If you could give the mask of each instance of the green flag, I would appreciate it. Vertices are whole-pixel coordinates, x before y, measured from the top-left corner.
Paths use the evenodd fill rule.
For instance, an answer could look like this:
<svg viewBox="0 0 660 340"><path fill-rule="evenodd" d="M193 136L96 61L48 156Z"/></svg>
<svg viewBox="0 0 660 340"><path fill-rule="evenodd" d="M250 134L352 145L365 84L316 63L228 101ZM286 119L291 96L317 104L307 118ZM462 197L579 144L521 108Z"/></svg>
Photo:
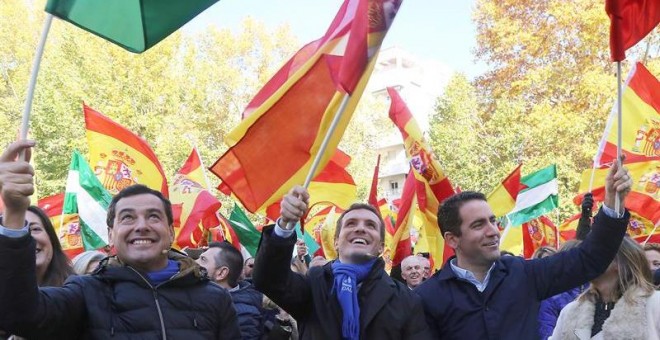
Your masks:
<svg viewBox="0 0 660 340"><path fill-rule="evenodd" d="M108 191L104 188L82 156L76 151L74 151L71 162L68 175L62 212L63 215L70 214L78 214L79 216L82 239L85 250L98 249L108 245L108 236L106 219L107 213L112 197Z"/></svg>
<svg viewBox="0 0 660 340"><path fill-rule="evenodd" d="M558 207L558 186L556 166L554 164L521 178L520 182L526 187L517 196L515 207L507 216L510 222L510 226L518 226L535 218L537 218L555 209Z"/></svg>
<svg viewBox="0 0 660 340"><path fill-rule="evenodd" d="M256 229L243 210L236 204L235 204L228 220L235 233L236 233L241 243L250 254L251 256L255 256L260 241L261 233Z"/></svg>
<svg viewBox="0 0 660 340"><path fill-rule="evenodd" d="M47 0L46 11L81 28L116 44L132 52L141 53L152 47L178 29L213 4L219 0Z"/></svg>
<svg viewBox="0 0 660 340"><path fill-rule="evenodd" d="M311 233L307 232L303 234L300 225L299 221L295 227L295 228L297 235L302 235L302 238L304 242L307 247L308 253L309 253L311 257L320 247L320 246L316 241L310 234Z"/></svg>

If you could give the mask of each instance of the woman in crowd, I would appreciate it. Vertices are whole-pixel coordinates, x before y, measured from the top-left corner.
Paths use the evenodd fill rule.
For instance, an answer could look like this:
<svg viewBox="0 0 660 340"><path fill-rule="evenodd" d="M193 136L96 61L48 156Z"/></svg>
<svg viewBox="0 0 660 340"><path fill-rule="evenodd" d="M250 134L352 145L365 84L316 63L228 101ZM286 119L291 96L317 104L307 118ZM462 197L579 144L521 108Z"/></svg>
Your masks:
<svg viewBox="0 0 660 340"><path fill-rule="evenodd" d="M651 273L643 250L637 243L629 238L625 237L614 260L602 275L591 281L591 287L575 301L567 305L562 311L551 339L660 339L660 292L656 292L651 281Z"/></svg>

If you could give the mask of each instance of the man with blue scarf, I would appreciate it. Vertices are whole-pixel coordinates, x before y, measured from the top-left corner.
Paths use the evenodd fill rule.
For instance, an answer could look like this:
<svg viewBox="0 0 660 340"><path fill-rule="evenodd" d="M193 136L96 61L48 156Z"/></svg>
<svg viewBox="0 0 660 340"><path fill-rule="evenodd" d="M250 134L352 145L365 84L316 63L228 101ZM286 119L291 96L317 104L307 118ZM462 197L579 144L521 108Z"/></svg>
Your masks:
<svg viewBox="0 0 660 340"><path fill-rule="evenodd" d="M367 204L354 204L338 218L334 243L339 258L321 267L312 267L305 277L290 270L290 260L297 238L291 226L301 219L308 207L309 195L304 188L296 186L284 198L281 205L281 217L275 225L265 228L255 262L253 277L255 286L291 315L298 321L301 339L430 339L430 334L424 318L421 300L403 284L390 278L384 270L384 262L380 256L384 246L384 223L377 209Z"/></svg>

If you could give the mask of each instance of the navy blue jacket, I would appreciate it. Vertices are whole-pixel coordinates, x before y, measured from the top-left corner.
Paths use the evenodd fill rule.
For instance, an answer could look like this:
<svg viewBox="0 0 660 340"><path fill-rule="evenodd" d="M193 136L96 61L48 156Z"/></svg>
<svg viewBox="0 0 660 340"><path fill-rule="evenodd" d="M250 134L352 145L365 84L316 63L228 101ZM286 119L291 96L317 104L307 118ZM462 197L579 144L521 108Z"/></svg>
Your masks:
<svg viewBox="0 0 660 340"><path fill-rule="evenodd" d="M170 252L170 258L179 262L181 271L167 281L154 287L138 272L130 267L121 265L114 257L106 258L92 276L71 276L62 287L37 288L35 271L35 240L27 235L20 238L0 237L0 319L0 329L32 339L44 338L45 334L68 332L71 339L215 339L241 339L230 294L218 285L210 282L204 273L194 261L176 252Z"/></svg>
<svg viewBox="0 0 660 340"><path fill-rule="evenodd" d="M552 334L557 322L561 310L568 304L573 301L584 291L586 286L581 286L553 296L542 301L540 306L538 319L539 321L539 335L542 340L547 340Z"/></svg>
<svg viewBox="0 0 660 340"><path fill-rule="evenodd" d="M239 289L230 292L236 311L241 335L243 340L255 339L259 339L264 335L262 310L263 298L263 294L254 289L247 281L241 281L239 284Z"/></svg>
<svg viewBox="0 0 660 340"><path fill-rule="evenodd" d="M538 260L525 260L519 257L505 256L497 260L491 272L488 285L483 292L479 292L474 285L457 277L447 261L442 269L415 290L422 298L427 321L436 339L538 339L538 312L541 300L581 285L595 278L605 271L617 252L627 227L629 216L628 211L623 219L612 219L601 211L596 217L591 231L587 237L577 248Z"/></svg>

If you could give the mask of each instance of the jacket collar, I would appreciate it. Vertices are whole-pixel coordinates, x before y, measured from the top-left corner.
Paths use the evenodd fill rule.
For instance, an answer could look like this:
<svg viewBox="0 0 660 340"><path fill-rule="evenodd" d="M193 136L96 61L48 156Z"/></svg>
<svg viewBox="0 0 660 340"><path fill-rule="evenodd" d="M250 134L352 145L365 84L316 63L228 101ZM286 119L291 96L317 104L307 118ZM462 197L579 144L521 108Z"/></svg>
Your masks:
<svg viewBox="0 0 660 340"><path fill-rule="evenodd" d="M483 293L490 297L492 293L500 284L506 276L508 272L507 266L506 268L501 258L495 261L495 262L490 272L490 276L488 285ZM454 255L446 261L442 269L438 274L438 280L443 281L456 279L460 279L459 278L451 267L450 262L457 257Z"/></svg>

